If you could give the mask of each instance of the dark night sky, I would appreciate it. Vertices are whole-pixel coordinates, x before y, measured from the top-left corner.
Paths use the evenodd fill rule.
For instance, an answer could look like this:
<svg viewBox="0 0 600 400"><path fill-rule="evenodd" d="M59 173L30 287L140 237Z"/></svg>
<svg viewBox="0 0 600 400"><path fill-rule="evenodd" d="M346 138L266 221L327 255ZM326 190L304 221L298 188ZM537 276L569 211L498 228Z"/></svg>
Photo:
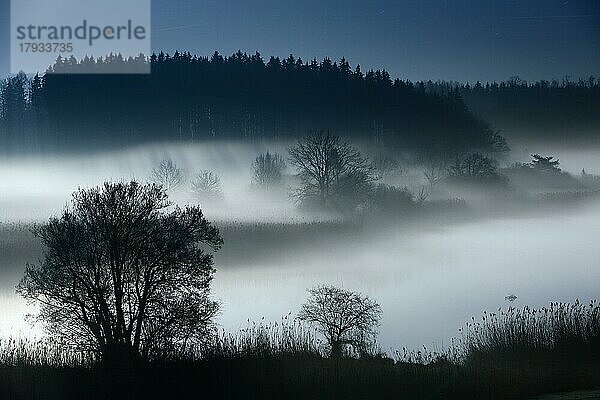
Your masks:
<svg viewBox="0 0 600 400"><path fill-rule="evenodd" d="M329 56L336 60L345 55L354 65L359 62L364 69L386 67L394 77L417 79L439 79L467 81L503 80L515 75L527 80L559 78L568 75L574 78L600 74L600 0L533 0L529 1L465 0L461 1L441 0L362 0L297 0L176 0L164 1L154 0L152 11L153 26L152 33L153 49L171 52L177 49L207 56L216 50L228 55L239 49L249 52L259 51L266 57L272 55L285 56L291 53L306 58ZM0 0L0 75L7 73L9 66L8 0Z"/></svg>

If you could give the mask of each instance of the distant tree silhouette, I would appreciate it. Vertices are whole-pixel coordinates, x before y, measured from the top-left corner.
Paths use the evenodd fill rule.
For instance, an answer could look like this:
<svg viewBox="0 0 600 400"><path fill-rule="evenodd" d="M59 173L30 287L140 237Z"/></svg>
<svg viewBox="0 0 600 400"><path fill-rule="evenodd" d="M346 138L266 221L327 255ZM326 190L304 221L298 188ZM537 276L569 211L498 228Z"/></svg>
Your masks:
<svg viewBox="0 0 600 400"><path fill-rule="evenodd" d="M286 166L283 157L275 153L271 153L267 152L256 157L252 165L253 171L253 183L259 187L268 188L281 182L283 172Z"/></svg>
<svg viewBox="0 0 600 400"><path fill-rule="evenodd" d="M294 196L302 200L315 200L322 206L327 207L340 204L349 198L359 199L367 194L373 182L377 179L374 166L357 149L338 137L324 132L320 132L308 136L298 142L293 146L289 148L290 164L297 168L302 185L294 192Z"/></svg>
<svg viewBox="0 0 600 400"><path fill-rule="evenodd" d="M192 191L200 200L215 200L221 198L223 195L221 183L220 179L215 172L207 170L203 170L195 176L191 183L192 187Z"/></svg>
<svg viewBox="0 0 600 400"><path fill-rule="evenodd" d="M411 192L407 189L384 184L377 184L369 195L369 205L372 211L386 213L386 214L401 213L410 210L415 204L415 202L420 200L425 201L426 197L420 198L415 198ZM423 191L419 196L424 196L425 192Z"/></svg>
<svg viewBox="0 0 600 400"><path fill-rule="evenodd" d="M479 153L473 153L461 157L457 157L455 163L449 167L449 171L450 175L460 177L481 177L483 178L496 176L498 172L498 164L496 160L485 156Z"/></svg>
<svg viewBox="0 0 600 400"><path fill-rule="evenodd" d="M600 107L600 83L594 76L573 81L568 76L561 80L528 82L514 76L509 81L480 83L473 85L450 82L423 82L426 93L444 95L456 90L460 92L466 104L472 112L495 126L500 126L506 131L511 131L513 137L520 136L549 140L564 139L565 132L569 132L569 138L574 140L588 135L600 127L600 119L597 111Z"/></svg>
<svg viewBox="0 0 600 400"><path fill-rule="evenodd" d="M106 183L100 187L79 190L73 195L71 207L64 210L61 216L52 218L45 224L34 229L35 235L40 238L45 248L44 256L39 265L28 265L17 290L22 296L35 302L40 308L38 317L45 325L50 334L66 344L98 352L107 361L117 361L137 357L151 357L163 351L205 339L218 306L209 297L209 286L214 272L212 255L207 250L218 250L222 243L218 230L207 221L199 207L171 208L165 190L159 185L131 183Z"/></svg>
<svg viewBox="0 0 600 400"><path fill-rule="evenodd" d="M491 152L500 153L505 153L511 150L507 142L505 137L501 135L501 130L496 130L494 131L488 131L489 136L491 145L490 148Z"/></svg>
<svg viewBox="0 0 600 400"><path fill-rule="evenodd" d="M389 179L395 175L399 175L404 172L400 163L397 159L384 154L380 154L374 158L374 165L377 172L378 177L383 180Z"/></svg>
<svg viewBox="0 0 600 400"><path fill-rule="evenodd" d="M382 313L381 308L375 301L361 294L332 286L319 286L309 290L309 298L302 307L298 315L298 319L313 324L324 335L330 347L330 354L332 358L338 358L342 356L346 347L351 346L362 355L366 350L366 346L375 339L377 327Z"/></svg>
<svg viewBox="0 0 600 400"><path fill-rule="evenodd" d="M34 139L45 147L59 149L87 146L119 146L144 142L215 139L270 140L297 140L310 130L326 129L349 140L359 139L392 150L451 152L456 151L492 151L495 131L470 112L459 90L427 91L427 85L393 78L384 70L362 72L358 66L353 71L346 59L335 62L328 58L307 62L293 56L282 59L275 57L265 60L259 53L247 54L239 51L228 57L215 53L208 57L176 52L172 54L158 53L147 57L125 58L118 54L96 59L87 56L82 60L58 58L53 66L35 82L25 76L24 88L35 87L37 106L31 107L34 98L25 97L25 103L13 108L0 122L11 128L5 132L8 139L19 138L19 144L27 149ZM117 70L135 71L142 63L149 63L153 74L95 74L77 72L113 72ZM10 120L26 114L27 137ZM4 91L8 100L12 97L8 91Z"/></svg>
<svg viewBox="0 0 600 400"><path fill-rule="evenodd" d="M185 181L185 176L181 168L180 168L170 159L165 159L167 160L162 160L158 166L152 170L151 179L154 183L161 185L168 191L175 189L183 185Z"/></svg>
<svg viewBox="0 0 600 400"><path fill-rule="evenodd" d="M28 104L27 105L28 79L24 73L20 73L10 77L0 83L0 127L2 131L0 134L0 139L4 139L4 144L10 148L22 141L26 132L26 123ZM12 137L5 137L11 132Z"/></svg>
<svg viewBox="0 0 600 400"><path fill-rule="evenodd" d="M259 53L247 54L239 51L229 57L216 53L207 57L178 52L171 54L162 53L126 59L118 54L96 59L89 57L80 60L58 58L49 71L59 72L31 78L21 74L0 81L1 126L4 130L0 139L3 149L39 147L63 149L68 146L112 146L158 140L194 140L228 138L248 140L277 139L296 140L310 130L325 129L349 139L361 139L389 149L444 153L507 151L506 140L491 126L499 126L515 135L532 135L563 139L566 130L573 139L600 128L600 83L593 75L587 79L527 82L516 78L505 81L470 84L392 79L385 70L363 72L358 65L353 70L346 59L335 62L328 58L306 62L296 57L264 59ZM152 74L72 74L68 72L127 70L131 72L150 63Z"/></svg>
<svg viewBox="0 0 600 400"><path fill-rule="evenodd" d="M548 173L558 173L562 171L559 167L559 160L554 158L553 156L542 156L538 154L531 154L532 160L529 165L533 169L537 171Z"/></svg>
<svg viewBox="0 0 600 400"><path fill-rule="evenodd" d="M426 180L430 190L438 183L444 178L447 172L445 167L441 164L432 163L425 166L423 171L423 175Z"/></svg>
<svg viewBox="0 0 600 400"><path fill-rule="evenodd" d="M589 187L598 188L600 188L600 177L599 175L591 174L585 171L585 169L582 169L580 176L580 180L586 185Z"/></svg>

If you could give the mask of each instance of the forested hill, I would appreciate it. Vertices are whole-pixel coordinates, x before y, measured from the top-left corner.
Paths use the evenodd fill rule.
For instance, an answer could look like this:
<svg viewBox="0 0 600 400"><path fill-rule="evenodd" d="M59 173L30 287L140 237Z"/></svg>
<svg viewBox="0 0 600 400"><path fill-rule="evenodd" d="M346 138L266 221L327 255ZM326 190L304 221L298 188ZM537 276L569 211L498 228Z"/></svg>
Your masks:
<svg viewBox="0 0 600 400"><path fill-rule="evenodd" d="M335 62L327 58L322 61L305 62L292 56L282 60L274 57L266 61L257 53L253 55L238 52L227 58L215 52L210 58L177 52L173 55L153 54L150 59L152 73L147 75L65 74L85 67L99 70L116 66L132 66L145 60L134 59L125 60L119 56L95 60L58 59L51 72L30 79L22 74L6 79L2 84L1 115L2 130L0 140L4 149L46 149L109 146L168 140L237 139L252 140L295 139L317 130L328 130L336 134L401 149L453 152L465 149L489 149L502 146L502 139L484 122L475 118L465 105L459 92L452 89L441 94L427 93L423 85L393 78L384 70L362 72L359 66L351 66L345 59Z"/></svg>
<svg viewBox="0 0 600 400"><path fill-rule="evenodd" d="M515 77L503 82L494 82L467 84L443 82L427 82L422 84L426 92L432 94L448 94L459 91L470 110L478 117L487 121L511 139L521 139L525 141L560 141L590 143L590 140L600 140L600 82L592 75L586 79L571 80L567 76L562 80L528 82Z"/></svg>

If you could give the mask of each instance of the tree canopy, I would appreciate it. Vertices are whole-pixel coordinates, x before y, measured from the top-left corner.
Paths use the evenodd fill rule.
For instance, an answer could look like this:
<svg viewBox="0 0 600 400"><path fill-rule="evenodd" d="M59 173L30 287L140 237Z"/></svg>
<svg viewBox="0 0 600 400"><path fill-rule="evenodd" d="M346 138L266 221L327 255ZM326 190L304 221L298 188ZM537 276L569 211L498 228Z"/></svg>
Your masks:
<svg viewBox="0 0 600 400"><path fill-rule="evenodd" d="M371 188L371 183L377 179L374 165L354 147L337 136L322 131L310 135L300 140L293 146L289 148L290 164L297 168L301 183L293 194L302 201L313 201L324 207L338 207L348 202L353 203L360 202L366 195Z"/></svg>
<svg viewBox="0 0 600 400"><path fill-rule="evenodd" d="M219 249L222 243L218 230L207 221L199 207L178 208L171 205L163 188L153 184L130 183L106 183L102 186L89 189L80 189L73 194L72 203L59 217L54 217L33 231L40 238L45 248L43 259L36 265L28 265L23 278L18 286L18 293L40 305L39 318L52 336L66 344L97 352L106 359L128 355L149 357L162 351L205 339L210 330L212 318L219 306L209 298L209 287L214 271L211 251Z"/></svg>
<svg viewBox="0 0 600 400"><path fill-rule="evenodd" d="M329 59L305 61L291 55L283 60L275 56L265 61L259 53L249 54L238 52L228 57L215 52L210 58L177 52L171 55L162 53L149 56L152 74L78 74L81 68L101 71L113 64L140 63L138 59L125 60L117 55L102 59L87 58L80 60L59 58L48 73L25 80L8 79L3 86L4 117L0 123L6 126L11 146L31 148L60 148L80 146L118 146L143 142L172 140L232 139L255 140L296 140L308 132L323 129L348 139L359 139L404 150L409 149L435 148L439 151L488 148L493 145L493 132L488 125L471 115L459 93L427 93L422 86L406 80L394 79L384 70L371 70L363 72L359 66L352 67L346 59L335 61Z"/></svg>
<svg viewBox="0 0 600 400"><path fill-rule="evenodd" d="M258 155L252 164L253 174L252 180L253 184L259 187L267 189L280 183L282 179L282 174L286 166L283 157L276 153L270 153L268 150L266 153Z"/></svg>
<svg viewBox="0 0 600 400"><path fill-rule="evenodd" d="M185 183L185 175L182 169L177 166L171 159L165 159L160 162L159 165L152 170L150 179L153 182L164 187L167 191L179 188Z"/></svg>
<svg viewBox="0 0 600 400"><path fill-rule="evenodd" d="M424 91L431 94L444 94L459 92L465 103L473 113L493 125L511 133L511 138L522 137L541 139L548 141L559 140L563 144L567 137L571 140L588 137L600 128L600 81L594 76L574 80L567 76L560 80L541 80L529 82L515 76L505 81L465 83L449 82L422 82L417 84L422 86Z"/></svg>
<svg viewBox="0 0 600 400"><path fill-rule="evenodd" d="M537 171L549 173L557 173L562 171L559 167L560 162L552 156L544 156L536 154L531 155L532 159L531 164L527 165Z"/></svg>
<svg viewBox="0 0 600 400"><path fill-rule="evenodd" d="M340 357L348 345L352 346L356 352L362 353L369 342L374 339L381 315L381 307L373 300L368 297L358 293L332 286L319 286L309 290L309 297L297 316L301 320L314 324L325 337L329 344L332 357Z"/></svg>

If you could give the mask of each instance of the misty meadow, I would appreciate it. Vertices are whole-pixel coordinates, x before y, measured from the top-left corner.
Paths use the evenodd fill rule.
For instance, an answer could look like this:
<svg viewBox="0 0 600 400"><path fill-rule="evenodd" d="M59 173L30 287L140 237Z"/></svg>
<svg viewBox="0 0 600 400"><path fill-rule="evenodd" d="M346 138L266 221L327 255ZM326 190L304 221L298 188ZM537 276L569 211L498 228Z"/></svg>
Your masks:
<svg viewBox="0 0 600 400"><path fill-rule="evenodd" d="M43 74L9 76L0 82L0 393L6 399L202 397L233 398L533 398L543 394L598 389L600 378L600 308L598 303L600 215L600 162L597 136L600 125L600 86L595 79L525 82L516 77L504 82L468 83L397 80L384 70L364 70L346 60L264 57L239 51L230 56L157 53L149 57L61 58ZM152 74L102 74L104 68L150 63ZM77 74L82 67L96 69L96 74Z"/></svg>

